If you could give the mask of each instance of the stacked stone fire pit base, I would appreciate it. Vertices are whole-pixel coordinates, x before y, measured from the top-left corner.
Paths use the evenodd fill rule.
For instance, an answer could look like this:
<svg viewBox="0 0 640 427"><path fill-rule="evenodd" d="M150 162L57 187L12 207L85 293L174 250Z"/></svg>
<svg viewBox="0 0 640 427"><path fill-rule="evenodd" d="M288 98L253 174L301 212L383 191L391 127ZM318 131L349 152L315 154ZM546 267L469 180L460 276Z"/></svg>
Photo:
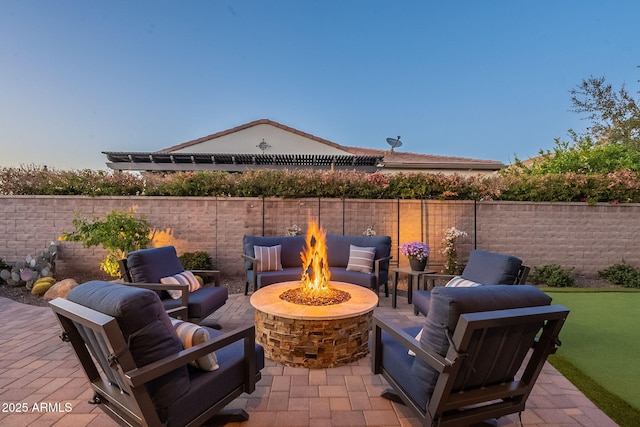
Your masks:
<svg viewBox="0 0 640 427"><path fill-rule="evenodd" d="M299 286L299 282L286 282L267 286L254 293L251 298L251 303L255 309L256 341L264 347L266 358L294 367L327 368L344 365L365 357L368 353L368 340L373 310L378 301L377 295L364 287L338 282L331 282L331 286L351 293L351 299L344 303L327 306L304 306L281 300L278 296L290 288Z"/></svg>

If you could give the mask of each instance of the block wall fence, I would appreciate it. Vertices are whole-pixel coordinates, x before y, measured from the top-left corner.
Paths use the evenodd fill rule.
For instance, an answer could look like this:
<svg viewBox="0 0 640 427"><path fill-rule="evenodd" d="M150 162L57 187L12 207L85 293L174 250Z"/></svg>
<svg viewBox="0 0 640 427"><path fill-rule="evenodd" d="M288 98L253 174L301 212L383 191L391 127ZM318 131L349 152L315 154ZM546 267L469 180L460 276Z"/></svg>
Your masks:
<svg viewBox="0 0 640 427"><path fill-rule="evenodd" d="M64 231L71 231L75 211L89 217L100 216L113 210L133 209L147 219L155 229L154 246L174 245L179 253L201 251L210 253L216 267L225 277L242 276L242 238L243 234L260 235L284 235L288 227L296 223L305 231L308 215L317 219L329 234L361 235L370 224L378 235L391 235L393 261L403 266L408 264L397 248L400 243L417 240L428 242L433 250L428 263L433 269L441 269L444 263L442 238L446 228L453 226L469 234L458 246L460 262L464 262L474 247L518 256L531 267L554 263L573 269L575 274L589 278L597 277L597 271L624 260L635 266L640 266L640 204L531 203L527 202L403 200L232 198L174 197L105 197L93 198L78 196L0 196L0 258L7 262L15 262L30 254L35 255L44 249ZM99 269L99 261L106 255L102 248L85 248L78 242L60 242L56 277L105 278Z"/></svg>

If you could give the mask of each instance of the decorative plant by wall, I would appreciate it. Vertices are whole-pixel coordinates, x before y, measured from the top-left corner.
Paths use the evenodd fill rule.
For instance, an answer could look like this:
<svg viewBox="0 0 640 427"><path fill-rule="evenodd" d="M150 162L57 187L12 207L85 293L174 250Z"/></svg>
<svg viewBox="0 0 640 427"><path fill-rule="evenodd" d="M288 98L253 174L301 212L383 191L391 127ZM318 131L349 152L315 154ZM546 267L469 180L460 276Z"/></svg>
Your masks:
<svg viewBox="0 0 640 427"><path fill-rule="evenodd" d="M443 239L444 247L441 251L446 257L444 274L459 274L459 269L457 259L457 244L460 239L467 237L467 233L454 227L450 227L446 231Z"/></svg>
<svg viewBox="0 0 640 427"><path fill-rule="evenodd" d="M10 286L18 287L25 286L30 290L35 282L42 277L53 277L54 266L57 253L57 247L55 242L51 242L50 246L38 256L34 257L30 254L26 256L24 261L18 261L11 267L4 268L0 272L0 277Z"/></svg>
<svg viewBox="0 0 640 427"><path fill-rule="evenodd" d="M77 212L72 223L76 231L71 232L63 232L58 240L65 241L75 241L82 242L85 247L101 246L107 251L107 255L100 263L101 270L114 277L121 276L118 261L126 257L127 253L136 250L146 248L152 242L153 234L149 222L142 216L136 217L133 210L119 211L114 210L102 218L96 217L90 220Z"/></svg>
<svg viewBox="0 0 640 427"><path fill-rule="evenodd" d="M197 251L195 252L186 252L179 256L180 261L185 270L213 270L213 265L210 254L205 251ZM200 277L204 283L209 283L213 279L207 276L201 277L196 274L196 278Z"/></svg>
<svg viewBox="0 0 640 427"><path fill-rule="evenodd" d="M376 236L376 231L374 226L369 224L363 233L363 235L368 237L375 236Z"/></svg>
<svg viewBox="0 0 640 427"><path fill-rule="evenodd" d="M300 234L302 230L297 224L292 224L292 225L288 227L286 232L285 236L296 236Z"/></svg>

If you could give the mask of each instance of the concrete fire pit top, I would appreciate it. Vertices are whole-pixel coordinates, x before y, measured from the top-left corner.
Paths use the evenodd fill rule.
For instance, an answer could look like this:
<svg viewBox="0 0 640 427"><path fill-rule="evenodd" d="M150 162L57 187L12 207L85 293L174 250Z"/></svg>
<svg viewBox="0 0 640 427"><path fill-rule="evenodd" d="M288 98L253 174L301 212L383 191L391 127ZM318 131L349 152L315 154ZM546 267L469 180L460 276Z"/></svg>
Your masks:
<svg viewBox="0 0 640 427"><path fill-rule="evenodd" d="M348 318L369 312L378 304L378 297L374 292L361 286L340 282L330 281L331 287L350 293L351 297L348 301L338 304L323 306L309 306L296 304L280 299L280 295L287 290L300 286L300 281L289 281L270 285L260 289L251 295L250 302L253 307L262 312L273 315L292 319L311 320L327 320Z"/></svg>

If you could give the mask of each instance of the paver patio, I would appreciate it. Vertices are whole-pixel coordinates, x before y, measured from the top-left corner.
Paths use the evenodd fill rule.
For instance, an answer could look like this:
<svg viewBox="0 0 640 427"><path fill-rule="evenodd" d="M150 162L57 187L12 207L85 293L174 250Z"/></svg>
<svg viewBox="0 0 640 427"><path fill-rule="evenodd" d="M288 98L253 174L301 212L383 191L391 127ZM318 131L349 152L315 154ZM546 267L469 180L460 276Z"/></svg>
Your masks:
<svg viewBox="0 0 640 427"><path fill-rule="evenodd" d="M4 298L0 299L0 426L116 426L114 422L99 409L87 402L92 396L84 375L69 345L58 339L59 327L51 309L26 305ZM288 367L267 360L262 379L253 394L240 396L230 406L244 408L250 415L249 422L227 424L234 427L275 426L417 426L418 422L405 407L378 397L387 384L381 376L371 374L369 357L339 368L315 370ZM594 426L603 427L616 425L556 370L547 363L527 404L527 409L522 415L522 424L527 427L546 426ZM224 331L253 322L253 310L249 303L249 296L235 294L230 296L226 305L210 317L222 323ZM413 313L405 298L399 296L397 309L391 309L391 298L382 297L375 311L401 326L421 321ZM497 420L499 426L520 426L517 414Z"/></svg>

